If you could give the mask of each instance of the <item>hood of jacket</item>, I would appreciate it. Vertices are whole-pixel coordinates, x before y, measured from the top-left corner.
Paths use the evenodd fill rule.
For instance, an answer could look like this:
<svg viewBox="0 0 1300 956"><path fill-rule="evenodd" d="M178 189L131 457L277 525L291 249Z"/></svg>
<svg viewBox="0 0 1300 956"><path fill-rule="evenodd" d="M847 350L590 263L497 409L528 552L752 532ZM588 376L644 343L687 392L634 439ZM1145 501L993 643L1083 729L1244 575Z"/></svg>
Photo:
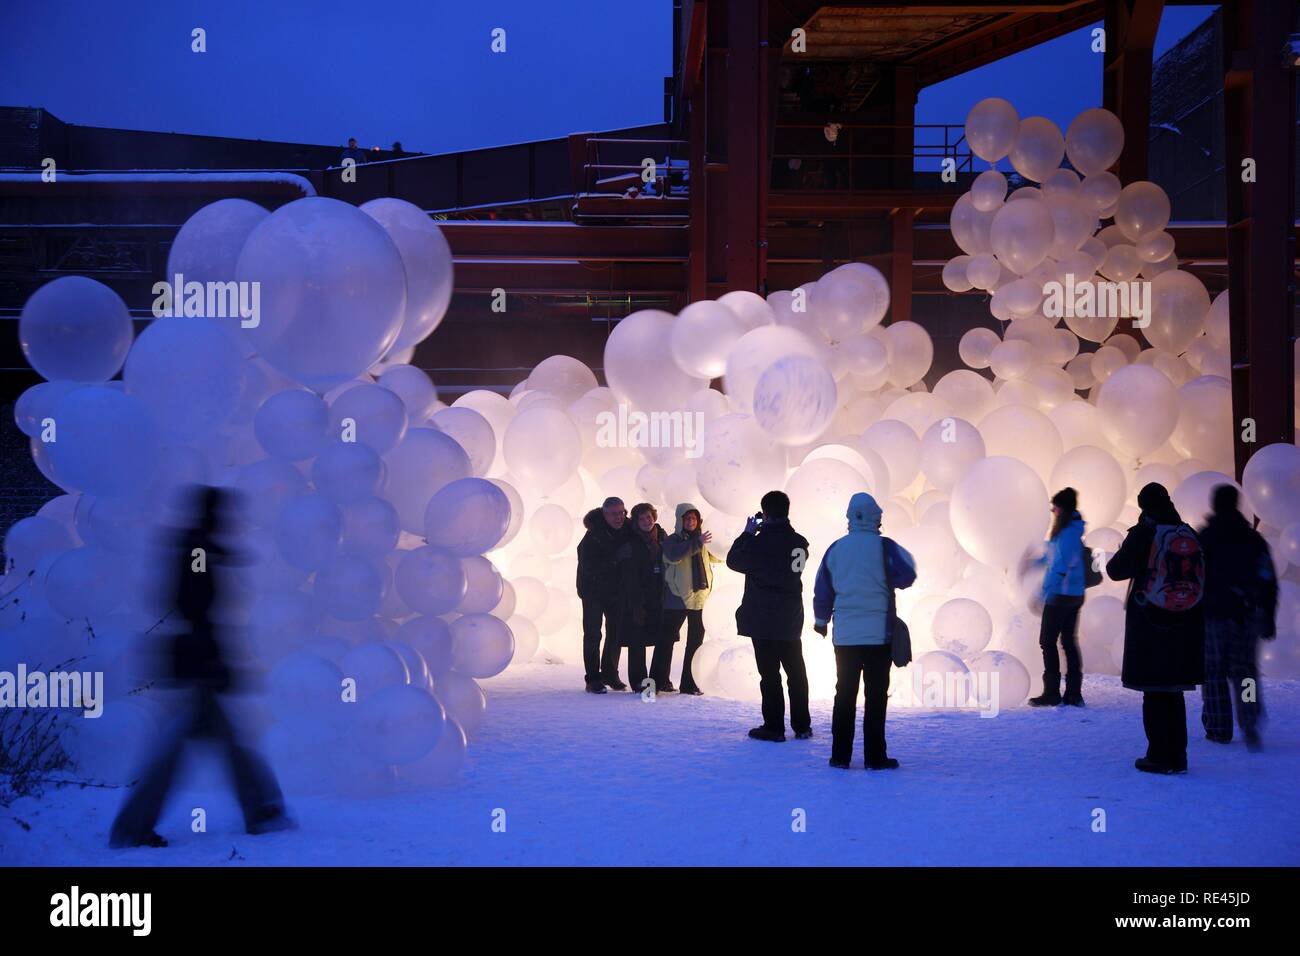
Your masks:
<svg viewBox="0 0 1300 956"><path fill-rule="evenodd" d="M881 523L882 510L870 493L860 492L853 495L849 503L846 514L848 521L848 530L852 532L856 531L879 532Z"/></svg>
<svg viewBox="0 0 1300 956"><path fill-rule="evenodd" d="M602 508L597 507L592 509L585 514L583 520L584 527L589 531L605 531L614 534L621 534L627 530L627 520L622 528L615 529L605 521Z"/></svg>
<svg viewBox="0 0 1300 956"><path fill-rule="evenodd" d="M702 516L697 506L689 502L684 502L677 505L675 511L675 525L674 534L680 535L684 534L683 519L687 513L692 511L696 512L699 523L697 530L702 530Z"/></svg>

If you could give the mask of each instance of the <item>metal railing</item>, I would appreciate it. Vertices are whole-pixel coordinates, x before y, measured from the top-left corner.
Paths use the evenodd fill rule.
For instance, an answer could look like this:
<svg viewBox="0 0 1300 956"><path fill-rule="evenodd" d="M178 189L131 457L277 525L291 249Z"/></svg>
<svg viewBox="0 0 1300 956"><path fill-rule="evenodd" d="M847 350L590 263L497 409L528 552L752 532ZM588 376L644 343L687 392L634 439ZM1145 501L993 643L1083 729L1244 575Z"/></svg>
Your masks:
<svg viewBox="0 0 1300 956"><path fill-rule="evenodd" d="M916 174L942 171L947 159L958 179L953 188L966 188L960 181L974 174L973 154L965 140L964 126L955 124L882 124L833 121L825 122L777 122L772 139L777 144L783 131L815 131L821 134L817 149L801 148L774 151L772 155L773 188L796 191L879 189L883 182L889 188L910 188L915 184ZM912 147L906 151L879 147L883 140L896 138L900 130L912 130ZM833 124L838 128L833 142L827 134Z"/></svg>
<svg viewBox="0 0 1300 956"><path fill-rule="evenodd" d="M641 196L657 198L686 195L689 181L689 164L684 154L688 145L686 141L675 139L632 139L593 137L587 139L583 169L584 192L623 195L630 185L636 185ZM653 161L656 175L652 185L643 181L642 176L646 160Z"/></svg>

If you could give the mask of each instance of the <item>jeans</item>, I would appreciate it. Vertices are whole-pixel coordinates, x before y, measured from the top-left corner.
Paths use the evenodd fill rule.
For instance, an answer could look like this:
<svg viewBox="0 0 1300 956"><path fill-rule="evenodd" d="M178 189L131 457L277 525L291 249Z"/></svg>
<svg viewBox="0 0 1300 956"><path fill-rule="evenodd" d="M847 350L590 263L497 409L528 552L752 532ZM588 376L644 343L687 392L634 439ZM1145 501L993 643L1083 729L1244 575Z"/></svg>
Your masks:
<svg viewBox="0 0 1300 956"><path fill-rule="evenodd" d="M1063 649L1066 661L1066 695L1081 693L1082 677L1081 658L1076 635L1077 623L1082 604L1049 602L1044 606L1040 630L1040 647L1042 651L1044 664L1044 694L1050 696L1059 695L1061 678L1059 657L1057 649L1058 639Z"/></svg>

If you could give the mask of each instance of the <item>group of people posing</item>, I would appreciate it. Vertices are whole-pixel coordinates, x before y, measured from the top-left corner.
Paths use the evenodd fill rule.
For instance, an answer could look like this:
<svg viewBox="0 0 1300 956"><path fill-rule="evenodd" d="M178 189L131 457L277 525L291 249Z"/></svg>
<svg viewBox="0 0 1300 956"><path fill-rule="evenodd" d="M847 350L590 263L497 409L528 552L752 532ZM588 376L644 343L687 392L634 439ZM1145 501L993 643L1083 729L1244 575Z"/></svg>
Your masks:
<svg viewBox="0 0 1300 956"><path fill-rule="evenodd" d="M1123 686L1143 693L1143 721L1149 749L1134 765L1144 772L1171 774L1187 771L1186 691L1203 686L1203 723L1208 740L1227 743L1232 740L1233 712L1251 750L1259 748L1258 640L1273 637L1278 583L1267 544L1239 512L1235 486L1216 487L1208 522L1198 533L1181 519L1165 487L1152 482L1139 492L1140 517L1104 568L1111 580L1128 581L1122 675ZM583 518L586 532L578 547L577 589L583 608L585 682L588 693L626 690L699 695L691 663L704 638L703 609L712 589L715 556L698 507L688 502L677 505L673 534L664 533L652 504L636 504L629 515L620 498L610 498ZM881 533L881 508L869 494L857 493L847 505L847 533L828 546L817 569L813 595L814 631L833 640L837 671L830 766L849 768L854 743L858 693L864 684L863 761L869 769L897 768L886 747L885 723L891 667L911 661L907 626L896 613L895 591L916 581L916 563L905 549ZM790 726L797 740L813 736L801 639L804 626L803 577L810 543L789 524L789 497L772 490L727 551L726 565L746 578L736 617L737 633L752 639L760 683L763 721L748 736L774 743L785 739L787 683ZM1065 487L1051 498L1052 526L1043 557L1026 562L1042 569L1040 645L1044 664L1044 690L1030 704L1083 706L1082 665L1076 634L1086 590L1102 581L1099 560L1083 543L1085 527L1075 489ZM679 688L670 681L672 658L684 622L687 636ZM618 675L622 648L628 649L627 684ZM1065 655L1064 694L1058 645Z"/></svg>

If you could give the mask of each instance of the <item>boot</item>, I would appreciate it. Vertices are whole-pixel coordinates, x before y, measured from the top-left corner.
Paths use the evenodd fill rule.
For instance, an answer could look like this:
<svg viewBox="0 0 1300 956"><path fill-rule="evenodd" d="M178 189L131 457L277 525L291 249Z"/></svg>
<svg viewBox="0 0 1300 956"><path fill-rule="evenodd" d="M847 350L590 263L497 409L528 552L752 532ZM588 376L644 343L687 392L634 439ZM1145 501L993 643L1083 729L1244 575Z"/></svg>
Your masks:
<svg viewBox="0 0 1300 956"><path fill-rule="evenodd" d="M1046 689L1043 694L1037 697L1030 698L1028 701L1031 707L1058 706L1062 701L1060 694L1059 689Z"/></svg>
<svg viewBox="0 0 1300 956"><path fill-rule="evenodd" d="M585 685L586 692L594 694L606 694L607 690L604 682L600 681L587 681Z"/></svg>
<svg viewBox="0 0 1300 956"><path fill-rule="evenodd" d="M786 739L783 730L771 730L762 725L751 729L748 733L748 736L754 739L772 742L782 742Z"/></svg>
<svg viewBox="0 0 1300 956"><path fill-rule="evenodd" d="M868 770L880 770L895 769L899 767L899 760L887 757L880 760L867 762L865 765Z"/></svg>

